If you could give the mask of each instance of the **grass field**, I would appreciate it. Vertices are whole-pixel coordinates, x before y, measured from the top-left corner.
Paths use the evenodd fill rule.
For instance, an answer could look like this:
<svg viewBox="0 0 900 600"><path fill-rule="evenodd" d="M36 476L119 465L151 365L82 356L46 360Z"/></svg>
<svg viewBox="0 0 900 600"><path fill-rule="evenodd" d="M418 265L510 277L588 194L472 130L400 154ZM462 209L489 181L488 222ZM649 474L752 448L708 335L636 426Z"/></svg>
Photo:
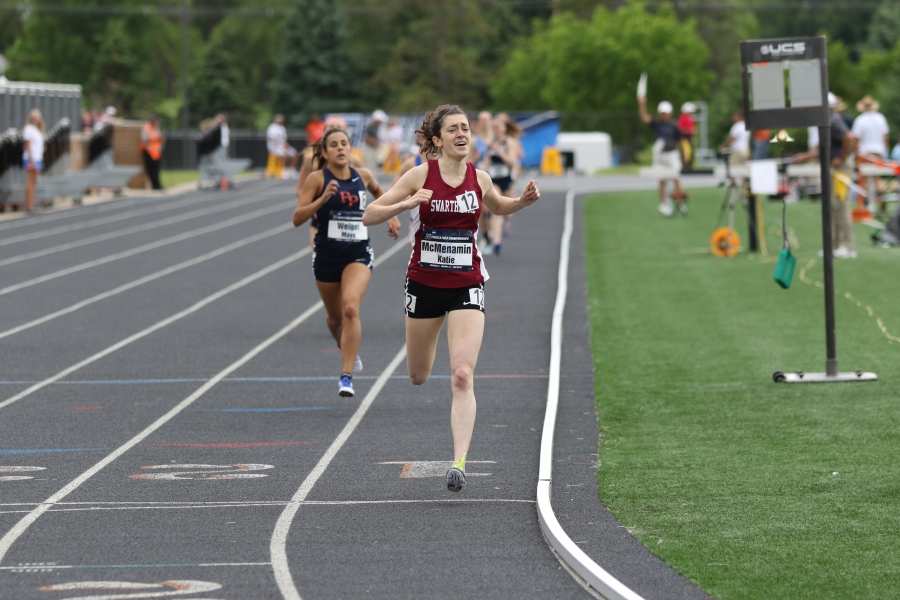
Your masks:
<svg viewBox="0 0 900 600"><path fill-rule="evenodd" d="M900 595L900 344L887 336L900 337L900 250L875 248L868 242L869 227L856 225L858 259L836 261L837 347L841 370L863 369L878 372L878 383L776 385L770 377L775 370L823 371L825 350L821 259L820 206L809 202L788 206L788 224L796 232L798 268L792 289L783 291L773 281L774 255L780 247L780 204L765 203L769 258L743 252L733 259L718 259L705 252L724 191L696 190L692 194L690 218L664 219L657 212L654 192L606 194L586 200L584 218L597 404L601 425L598 477L601 499L614 515L648 548L715 597L723 599L888 598ZM736 227L744 239L747 223L741 214Z"/></svg>
<svg viewBox="0 0 900 600"><path fill-rule="evenodd" d="M197 181L199 176L197 170L163 170L160 174L160 181L164 188L170 187L184 183Z"/></svg>

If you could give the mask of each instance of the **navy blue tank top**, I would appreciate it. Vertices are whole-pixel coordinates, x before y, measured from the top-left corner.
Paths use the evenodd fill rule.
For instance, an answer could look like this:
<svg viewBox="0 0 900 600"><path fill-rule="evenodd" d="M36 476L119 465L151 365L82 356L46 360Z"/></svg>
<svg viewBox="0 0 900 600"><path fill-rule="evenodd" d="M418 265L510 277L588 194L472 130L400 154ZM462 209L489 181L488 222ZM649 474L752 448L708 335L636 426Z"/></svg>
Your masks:
<svg viewBox="0 0 900 600"><path fill-rule="evenodd" d="M325 250L330 246L337 248L346 248L348 244L368 244L369 240L367 229L362 223L362 216L368 202L368 194L361 176L354 168L350 167L351 177L348 181L339 179L326 167L323 171L324 178L323 191L333 179L338 182L338 191L315 212L318 225L318 231L315 238L316 251Z"/></svg>

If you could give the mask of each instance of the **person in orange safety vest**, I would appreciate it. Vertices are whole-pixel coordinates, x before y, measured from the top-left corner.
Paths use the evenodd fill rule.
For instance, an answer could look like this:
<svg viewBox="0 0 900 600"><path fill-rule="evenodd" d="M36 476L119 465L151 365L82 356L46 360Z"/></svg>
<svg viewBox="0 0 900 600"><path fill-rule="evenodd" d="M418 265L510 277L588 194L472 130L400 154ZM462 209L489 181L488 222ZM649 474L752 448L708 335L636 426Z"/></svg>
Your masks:
<svg viewBox="0 0 900 600"><path fill-rule="evenodd" d="M165 142L165 138L159 128L158 120L154 115L144 125L141 132L141 141L140 148L146 172L150 180L154 190L159 190L163 189L161 185L159 176L162 154L162 150Z"/></svg>

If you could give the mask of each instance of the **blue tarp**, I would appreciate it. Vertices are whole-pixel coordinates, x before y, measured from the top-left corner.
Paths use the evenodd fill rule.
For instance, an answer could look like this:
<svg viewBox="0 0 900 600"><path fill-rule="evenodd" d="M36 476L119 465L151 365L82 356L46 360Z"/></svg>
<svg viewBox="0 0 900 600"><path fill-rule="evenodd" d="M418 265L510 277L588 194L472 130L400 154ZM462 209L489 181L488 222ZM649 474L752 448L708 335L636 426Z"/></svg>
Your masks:
<svg viewBox="0 0 900 600"><path fill-rule="evenodd" d="M519 121L519 125L523 127L525 133L521 139L521 143L524 153L521 163L522 167L529 168L536 168L540 167L542 155L544 148L555 146L557 141L557 136L560 130L560 121L558 115L553 112L548 112Z"/></svg>

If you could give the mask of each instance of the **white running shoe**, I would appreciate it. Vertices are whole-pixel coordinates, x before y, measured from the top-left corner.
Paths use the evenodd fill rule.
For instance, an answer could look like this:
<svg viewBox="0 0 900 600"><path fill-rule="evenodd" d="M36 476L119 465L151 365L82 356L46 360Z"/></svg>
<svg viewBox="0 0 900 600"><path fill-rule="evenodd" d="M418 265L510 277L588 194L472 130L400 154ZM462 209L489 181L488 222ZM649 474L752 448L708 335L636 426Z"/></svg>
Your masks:
<svg viewBox="0 0 900 600"><path fill-rule="evenodd" d="M363 371L363 364L359 355L357 355L355 361L354 367L353 368L353 372L356 373Z"/></svg>
<svg viewBox="0 0 900 600"><path fill-rule="evenodd" d="M667 217L671 217L673 215L674 211L672 204L670 200L666 200L665 202L659 204L658 209L660 213Z"/></svg>
<svg viewBox="0 0 900 600"><path fill-rule="evenodd" d="M833 256L836 258L842 258L840 259L849 258L856 258L857 254L856 251L850 248L842 246L833 251Z"/></svg>

